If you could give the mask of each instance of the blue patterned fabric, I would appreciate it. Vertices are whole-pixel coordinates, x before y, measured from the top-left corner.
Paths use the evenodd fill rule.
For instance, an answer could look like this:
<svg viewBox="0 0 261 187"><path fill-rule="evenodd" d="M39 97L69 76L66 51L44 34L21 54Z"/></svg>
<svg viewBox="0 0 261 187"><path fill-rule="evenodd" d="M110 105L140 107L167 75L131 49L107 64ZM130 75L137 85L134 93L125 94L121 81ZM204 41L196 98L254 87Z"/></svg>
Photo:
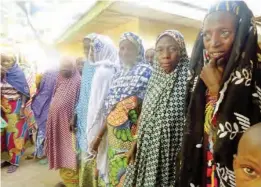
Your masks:
<svg viewBox="0 0 261 187"><path fill-rule="evenodd" d="M90 65L87 61L84 66L82 77L80 94L78 102L76 109L77 119L77 132L78 148L82 151L88 152L87 151L87 139L86 134L87 118L88 108L90 93L91 89L92 81L95 71L95 66Z"/></svg>
<svg viewBox="0 0 261 187"><path fill-rule="evenodd" d="M131 32L126 32L121 36L120 41L121 42L125 40L128 40L134 44L137 48L139 52L137 57L137 61L136 65L129 70L127 71L122 68L119 72L115 74L106 99L105 105L106 117L110 112L112 108L112 107L120 101L129 96L135 95L136 96L143 100L145 95L148 82L152 72L152 68L151 68L150 64L146 63L144 56L144 49L141 38L133 33Z"/></svg>
<svg viewBox="0 0 261 187"><path fill-rule="evenodd" d="M121 71L114 75L113 82L112 82L105 104L106 117L110 112L112 108L112 107L120 101L129 96L135 95L136 96L143 100L145 95L148 82L151 75L152 70L150 65L148 64L136 64L131 70L127 71Z"/></svg>

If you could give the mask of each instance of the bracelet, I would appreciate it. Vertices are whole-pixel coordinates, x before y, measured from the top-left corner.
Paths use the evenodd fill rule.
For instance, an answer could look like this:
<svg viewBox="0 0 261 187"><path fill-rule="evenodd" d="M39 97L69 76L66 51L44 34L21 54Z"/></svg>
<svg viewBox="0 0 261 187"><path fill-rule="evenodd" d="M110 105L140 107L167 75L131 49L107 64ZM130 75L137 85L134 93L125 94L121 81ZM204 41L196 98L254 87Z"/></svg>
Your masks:
<svg viewBox="0 0 261 187"><path fill-rule="evenodd" d="M138 139L138 135L134 135L133 138L133 140L137 140Z"/></svg>

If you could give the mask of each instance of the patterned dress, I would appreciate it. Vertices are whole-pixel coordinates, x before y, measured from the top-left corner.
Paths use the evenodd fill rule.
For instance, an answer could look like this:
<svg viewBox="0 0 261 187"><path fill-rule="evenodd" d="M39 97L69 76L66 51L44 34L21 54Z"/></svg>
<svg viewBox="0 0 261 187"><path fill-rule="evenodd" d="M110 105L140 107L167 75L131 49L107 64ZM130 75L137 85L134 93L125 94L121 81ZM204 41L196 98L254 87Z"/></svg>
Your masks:
<svg viewBox="0 0 261 187"><path fill-rule="evenodd" d="M6 82L1 82L1 117L7 122L7 126L1 134L1 151L2 159L7 161L14 165L19 165L19 161L25 150L25 145L27 141L29 136L28 129L27 118L21 118L20 113L21 107L22 105L21 96L18 91Z"/></svg>
<svg viewBox="0 0 261 187"><path fill-rule="evenodd" d="M138 97L134 96L129 97L124 99L118 103L115 107L110 113L107 118L108 133L109 143L108 155L109 159L109 180L111 186L123 186L124 179L124 175L126 171L127 164L126 155L132 144L134 137L136 134L138 116L139 116L141 109L141 101Z"/></svg>
<svg viewBox="0 0 261 187"><path fill-rule="evenodd" d="M206 171L202 173L206 176L203 176L205 182L205 186L208 187L218 187L218 180L216 170L216 165L214 161L213 154L213 147L215 139L215 136L213 136L214 132L216 128L216 118L213 114L215 107L217 99L218 98L214 96L210 96L210 95L207 90L206 99L207 103L206 107L204 129L205 132L204 136L204 140L203 147L204 145L203 152L204 150L203 157L205 165L204 169Z"/></svg>
<svg viewBox="0 0 261 187"><path fill-rule="evenodd" d="M70 126L70 122L73 116L74 111L78 98L80 88L81 80L79 73L75 70L74 74L70 79L63 78L59 73L57 80L57 82L52 100L50 107L46 127L46 135L45 152L48 159L49 167L51 169L56 169L67 168L75 171L77 168L77 158L75 150L76 146L75 137L74 133L70 132L69 128Z"/></svg>
<svg viewBox="0 0 261 187"><path fill-rule="evenodd" d="M36 139L35 152L35 156L39 158L43 157L44 155L44 151L43 149L46 131L46 123L49 109L55 86L58 72L54 71L49 71L44 74L40 84L40 86L39 90L35 96L32 101L32 107L38 128Z"/></svg>
<svg viewBox="0 0 261 187"><path fill-rule="evenodd" d="M179 45L181 56L177 66L173 72L166 74L160 66L158 61L155 63L155 67L149 82L146 95L143 103L139 126L137 145L137 151L134 164L129 166L127 172L124 187L157 187L171 187L175 186L179 165L179 154L181 147L181 143L183 134L185 117L184 112L185 95L186 87L187 74L189 63L183 37L178 31L170 30L164 32L158 37L157 42L162 37L166 35L172 37Z"/></svg>
<svg viewBox="0 0 261 187"><path fill-rule="evenodd" d="M141 106L145 93L148 81L151 73L151 68L145 64L141 64L137 65L127 72L122 70L122 71L115 75L106 101L106 107L109 112L107 116L108 142L109 176L110 187L111 186L119 187L123 186L127 164L126 153L130 150L133 141L133 137L136 133L136 125L140 112Z"/></svg>
<svg viewBox="0 0 261 187"><path fill-rule="evenodd" d="M83 70L82 77L80 93L79 100L76 108L77 120L77 137L78 147L80 151L82 151L86 152L87 150L87 141L86 132L87 120L88 108L90 93L92 82L93 76L95 72L95 67L90 65L88 62L85 62Z"/></svg>

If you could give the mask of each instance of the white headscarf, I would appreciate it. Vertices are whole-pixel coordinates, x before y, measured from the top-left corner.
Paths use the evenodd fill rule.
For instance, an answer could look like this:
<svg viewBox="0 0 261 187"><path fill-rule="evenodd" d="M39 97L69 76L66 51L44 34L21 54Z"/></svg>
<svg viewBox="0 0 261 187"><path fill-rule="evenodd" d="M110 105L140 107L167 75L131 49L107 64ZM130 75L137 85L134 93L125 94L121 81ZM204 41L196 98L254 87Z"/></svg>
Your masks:
<svg viewBox="0 0 261 187"><path fill-rule="evenodd" d="M107 36L96 34L91 40L91 47L89 55L90 55L92 50L93 50L94 62L90 62L91 65L99 65L104 64L109 65L113 65L117 68L119 66L118 63L119 62L118 57L118 53L114 44L112 40Z"/></svg>
<svg viewBox="0 0 261 187"><path fill-rule="evenodd" d="M91 40L91 50L93 50L93 56L94 62L90 62L90 65L96 66L95 73L93 77L89 102L87 118L87 127L86 131L88 146L88 152L91 153L90 145L97 135L103 126L105 121L104 109L104 101L108 93L111 81L119 66L118 55L117 50L112 41L109 37L101 35L95 35ZM96 161L97 161L97 168L102 176L104 177L105 182L108 182L107 147L108 149L107 140L107 135L104 135L102 142L100 144L98 153Z"/></svg>

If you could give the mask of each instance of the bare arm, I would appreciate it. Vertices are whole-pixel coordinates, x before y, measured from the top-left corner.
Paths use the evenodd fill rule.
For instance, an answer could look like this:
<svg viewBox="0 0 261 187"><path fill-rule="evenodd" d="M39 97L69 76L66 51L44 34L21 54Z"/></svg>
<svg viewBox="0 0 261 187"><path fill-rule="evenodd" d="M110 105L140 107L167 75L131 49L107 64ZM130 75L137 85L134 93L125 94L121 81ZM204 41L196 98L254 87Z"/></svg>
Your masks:
<svg viewBox="0 0 261 187"><path fill-rule="evenodd" d="M27 95L26 97L23 93L21 96L22 105L20 106L23 108L25 108L26 100L27 102Z"/></svg>
<svg viewBox="0 0 261 187"><path fill-rule="evenodd" d="M103 126L95 138L91 144L91 149L97 153L98 152L98 148L102 139L104 135L107 130L107 126L105 121L103 125Z"/></svg>
<svg viewBox="0 0 261 187"><path fill-rule="evenodd" d="M26 106L27 98L27 96L23 94L21 94L21 103L22 101L21 106L20 113L20 117L24 117L25 113L24 115L24 110Z"/></svg>
<svg viewBox="0 0 261 187"><path fill-rule="evenodd" d="M107 130L107 126L105 121L103 125L103 126L97 135L97 138L103 139L102 138L106 132Z"/></svg>

